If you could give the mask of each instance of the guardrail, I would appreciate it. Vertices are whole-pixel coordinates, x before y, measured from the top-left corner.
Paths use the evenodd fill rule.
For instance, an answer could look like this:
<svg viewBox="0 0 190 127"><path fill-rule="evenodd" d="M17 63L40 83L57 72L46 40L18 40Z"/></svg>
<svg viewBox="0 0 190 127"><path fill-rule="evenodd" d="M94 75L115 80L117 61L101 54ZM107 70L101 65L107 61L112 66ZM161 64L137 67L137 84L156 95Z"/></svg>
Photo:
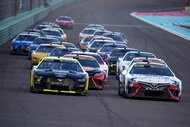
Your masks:
<svg viewBox="0 0 190 127"><path fill-rule="evenodd" d="M48 7L41 6L40 8L36 8L30 11L25 12L9 18L5 19L1 21L0 22L0 45L4 44L5 43L27 28L31 26L38 21L42 19L48 15L50 11L52 11L61 6L71 3L79 1L82 1L80 0L55 0L49 3L50 6Z"/></svg>

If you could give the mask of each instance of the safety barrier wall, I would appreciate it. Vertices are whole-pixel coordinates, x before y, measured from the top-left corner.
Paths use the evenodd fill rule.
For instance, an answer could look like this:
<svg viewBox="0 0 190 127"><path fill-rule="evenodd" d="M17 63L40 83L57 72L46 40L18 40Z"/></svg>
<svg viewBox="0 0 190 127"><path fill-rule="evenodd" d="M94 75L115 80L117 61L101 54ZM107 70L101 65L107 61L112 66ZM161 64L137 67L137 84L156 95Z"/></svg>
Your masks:
<svg viewBox="0 0 190 127"><path fill-rule="evenodd" d="M51 6L47 7L42 6L38 8L36 8L30 11L24 12L15 16L5 19L1 21L0 22L0 45L4 44L5 43L14 37L27 28L31 26L38 21L42 19L48 15L50 11L52 11L57 8L64 5L75 2L80 1L82 0L55 0L49 3L50 5Z"/></svg>

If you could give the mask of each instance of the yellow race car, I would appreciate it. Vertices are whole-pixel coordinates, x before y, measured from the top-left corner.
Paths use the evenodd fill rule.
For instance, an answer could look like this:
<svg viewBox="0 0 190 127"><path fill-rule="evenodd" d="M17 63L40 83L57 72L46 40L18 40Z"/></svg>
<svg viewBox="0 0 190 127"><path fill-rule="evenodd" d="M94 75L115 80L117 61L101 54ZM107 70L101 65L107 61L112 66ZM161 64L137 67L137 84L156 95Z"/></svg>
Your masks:
<svg viewBox="0 0 190 127"><path fill-rule="evenodd" d="M36 50L32 52L31 63L31 68L33 65L37 65L43 58L47 56L57 47L64 47L65 49L65 46L56 44L40 44Z"/></svg>
<svg viewBox="0 0 190 127"><path fill-rule="evenodd" d="M85 72L80 64L76 59L60 57L46 57L36 66L34 66L31 72L31 83L30 88L31 92L41 92L39 91L46 92L50 92L67 93L83 95L86 95L88 89L89 81L89 77L87 72Z"/></svg>

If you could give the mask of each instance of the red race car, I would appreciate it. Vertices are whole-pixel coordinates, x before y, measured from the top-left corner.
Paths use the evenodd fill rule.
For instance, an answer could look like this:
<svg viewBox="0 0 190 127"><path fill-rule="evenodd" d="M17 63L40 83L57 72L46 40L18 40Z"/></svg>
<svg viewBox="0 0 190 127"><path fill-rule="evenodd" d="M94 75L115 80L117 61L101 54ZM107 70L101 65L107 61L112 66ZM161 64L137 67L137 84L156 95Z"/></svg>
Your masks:
<svg viewBox="0 0 190 127"><path fill-rule="evenodd" d="M56 18L55 22L62 27L64 27L65 29L65 27L69 29L72 29L74 25L74 21L70 18L72 17L64 16L58 16L60 17Z"/></svg>
<svg viewBox="0 0 190 127"><path fill-rule="evenodd" d="M92 88L103 89L104 83L105 73L100 67L97 61L94 57L90 56L82 55L64 55L64 57L68 57L70 58L77 59L81 65L84 70L88 73L89 77L89 88Z"/></svg>

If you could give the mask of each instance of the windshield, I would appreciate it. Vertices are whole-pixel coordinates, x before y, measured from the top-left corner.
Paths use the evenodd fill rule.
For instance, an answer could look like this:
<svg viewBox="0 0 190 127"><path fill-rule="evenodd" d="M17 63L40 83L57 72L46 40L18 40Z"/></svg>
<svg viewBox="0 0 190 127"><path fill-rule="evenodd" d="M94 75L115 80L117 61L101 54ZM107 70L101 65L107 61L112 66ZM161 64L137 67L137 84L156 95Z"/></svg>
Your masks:
<svg viewBox="0 0 190 127"><path fill-rule="evenodd" d="M97 33L96 31L94 35L97 36L101 36L105 33L107 32L104 31L97 31Z"/></svg>
<svg viewBox="0 0 190 127"><path fill-rule="evenodd" d="M156 60L152 59L151 60L149 59L136 59L132 61L129 66L130 66L134 63L139 62L143 62L152 63L165 64L164 61L158 60L154 59Z"/></svg>
<svg viewBox="0 0 190 127"><path fill-rule="evenodd" d="M129 73L132 74L143 74L154 75L169 76L173 76L172 72L165 66L153 65L135 65L131 70Z"/></svg>
<svg viewBox="0 0 190 127"><path fill-rule="evenodd" d="M57 70L70 71L83 72L83 71L80 65L76 62L71 61L67 60L57 60L45 59L47 60L43 60L42 62L38 67L38 69L44 69Z"/></svg>
<svg viewBox="0 0 190 127"><path fill-rule="evenodd" d="M67 54L69 54L73 51L69 50L65 50L57 49L56 51L56 49L49 55L52 56L63 56Z"/></svg>
<svg viewBox="0 0 190 127"><path fill-rule="evenodd" d="M123 50L115 50L109 55L112 56L122 57L129 51Z"/></svg>
<svg viewBox="0 0 190 127"><path fill-rule="evenodd" d="M58 17L58 20L69 21L70 21L72 20L68 17Z"/></svg>
<svg viewBox="0 0 190 127"><path fill-rule="evenodd" d="M114 46L109 45L105 45L105 47L104 45L100 51L101 52L109 52L113 51L113 49L117 48Z"/></svg>
<svg viewBox="0 0 190 127"><path fill-rule="evenodd" d="M15 40L19 41L17 40L22 41L34 41L37 37L38 39L38 36L26 35L19 35Z"/></svg>
<svg viewBox="0 0 190 127"><path fill-rule="evenodd" d="M123 41L122 37L120 35L116 35L110 34L112 35L106 35L106 34L103 36L111 38L115 41Z"/></svg>
<svg viewBox="0 0 190 127"><path fill-rule="evenodd" d="M92 37L87 37L82 41L85 43L91 41Z"/></svg>
<svg viewBox="0 0 190 127"><path fill-rule="evenodd" d="M47 28L47 26L36 26L35 29L37 30L41 30Z"/></svg>
<svg viewBox="0 0 190 127"><path fill-rule="evenodd" d="M85 30L84 29L83 34L92 34L96 31L94 30Z"/></svg>
<svg viewBox="0 0 190 127"><path fill-rule="evenodd" d="M91 59L87 59L89 60L80 58L78 59L77 59L83 67L88 67L99 68L99 66L98 64L95 60Z"/></svg>
<svg viewBox="0 0 190 127"><path fill-rule="evenodd" d="M36 53L37 52L50 53L57 47L53 46L41 46L37 49Z"/></svg>
<svg viewBox="0 0 190 127"><path fill-rule="evenodd" d="M46 39L38 38L32 43L35 44L40 44L38 45L42 44L46 44L55 43L61 43L56 39Z"/></svg>
<svg viewBox="0 0 190 127"><path fill-rule="evenodd" d="M152 55L154 54L150 54L138 53L130 53L126 55L124 59L126 61L131 61L133 58L138 57L143 57L152 58L156 58Z"/></svg>
<svg viewBox="0 0 190 127"><path fill-rule="evenodd" d="M98 63L104 63L102 59L99 55L95 54L90 54L86 53L88 54L82 53L72 53L70 54L74 54L78 55L76 54L81 55L85 55L92 56L96 59Z"/></svg>
<svg viewBox="0 0 190 127"><path fill-rule="evenodd" d="M61 33L58 31L45 30L43 30L46 35L56 36L61 37Z"/></svg>
<svg viewBox="0 0 190 127"><path fill-rule="evenodd" d="M62 44L67 48L76 48L74 44L73 46L72 42L71 44Z"/></svg>
<svg viewBox="0 0 190 127"><path fill-rule="evenodd" d="M91 46L91 48L99 48L103 46L106 42L100 41L94 41L94 42Z"/></svg>

